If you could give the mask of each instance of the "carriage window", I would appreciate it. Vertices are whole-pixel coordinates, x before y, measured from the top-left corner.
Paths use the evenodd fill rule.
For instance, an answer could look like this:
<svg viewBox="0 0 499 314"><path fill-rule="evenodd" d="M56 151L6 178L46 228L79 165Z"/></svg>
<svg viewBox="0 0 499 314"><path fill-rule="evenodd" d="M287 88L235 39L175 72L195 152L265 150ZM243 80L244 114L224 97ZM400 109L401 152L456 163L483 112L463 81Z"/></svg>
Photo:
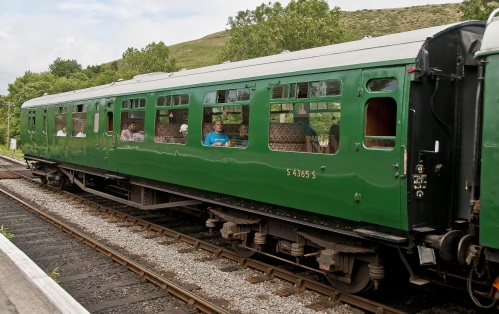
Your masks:
<svg viewBox="0 0 499 314"><path fill-rule="evenodd" d="M126 99L122 101L122 109L128 109L145 108L146 106L146 99L144 98L135 98L133 99Z"/></svg>
<svg viewBox="0 0 499 314"><path fill-rule="evenodd" d="M313 98L329 96L337 96L341 94L341 81L337 79L333 79L335 80L317 81L308 83L308 82L286 85L277 85L273 87L271 95L272 99L291 99L295 98L296 91L298 85L298 93L297 98Z"/></svg>
<svg viewBox="0 0 499 314"><path fill-rule="evenodd" d="M86 106L82 104L79 104L74 106L72 116L71 115L72 120L71 127L72 125L71 135L74 137L86 137Z"/></svg>
<svg viewBox="0 0 499 314"><path fill-rule="evenodd" d="M93 129L94 133L97 133L99 130L99 112L95 112L94 114Z"/></svg>
<svg viewBox="0 0 499 314"><path fill-rule="evenodd" d="M28 122L29 130L34 132L36 123L35 119L35 115L36 111L28 111Z"/></svg>
<svg viewBox="0 0 499 314"><path fill-rule="evenodd" d="M108 135L112 135L113 133L113 112L108 112L107 115L107 133Z"/></svg>
<svg viewBox="0 0 499 314"><path fill-rule="evenodd" d="M298 83L298 93L297 98L308 98L309 96L309 83L307 82L303 83Z"/></svg>
<svg viewBox="0 0 499 314"><path fill-rule="evenodd" d="M189 103L189 95L184 94L182 95L174 95L173 98L173 105L175 106L184 105L188 105Z"/></svg>
<svg viewBox="0 0 499 314"><path fill-rule="evenodd" d="M249 142L248 132L249 120L249 105L224 105L226 106L208 107L204 108L203 113L203 120L202 137L203 145L209 146L245 148Z"/></svg>
<svg viewBox="0 0 499 314"><path fill-rule="evenodd" d="M67 132L67 127L66 123L67 119L66 120L67 112L67 106L60 106L56 108L56 113L54 116L54 120L55 118L54 124L56 136L60 136L62 137L66 136Z"/></svg>
<svg viewBox="0 0 499 314"><path fill-rule="evenodd" d="M188 123L188 108L177 108L173 109L160 109L156 110L155 119L155 136L154 140L158 143L164 143L185 144L187 143Z"/></svg>
<svg viewBox="0 0 499 314"><path fill-rule="evenodd" d="M240 89L220 90L214 92L209 92L205 93L203 104L214 104L233 103L241 101L249 101L251 93L249 88L244 88Z"/></svg>
<svg viewBox="0 0 499 314"><path fill-rule="evenodd" d="M396 90L398 87L398 81L394 78L379 78L375 79L372 79L367 82L367 89L372 92L390 92Z"/></svg>
<svg viewBox="0 0 499 314"><path fill-rule="evenodd" d="M250 98L250 90L247 88L243 89L238 89L237 92L237 101L248 101Z"/></svg>
<svg viewBox="0 0 499 314"><path fill-rule="evenodd" d="M76 112L86 112L86 105L82 104L77 104L79 105L74 105L73 108L73 113Z"/></svg>
<svg viewBox="0 0 499 314"><path fill-rule="evenodd" d="M146 111L126 111L121 113L121 130L120 139L124 141L144 141L145 112Z"/></svg>
<svg viewBox="0 0 499 314"><path fill-rule="evenodd" d="M214 92L209 92L205 94L203 104L214 104L216 99L216 92L212 91Z"/></svg>
<svg viewBox="0 0 499 314"><path fill-rule="evenodd" d="M163 106L171 106L188 105L189 103L189 95L187 94L182 94L178 95L159 96L156 102L156 106L162 107Z"/></svg>
<svg viewBox="0 0 499 314"><path fill-rule="evenodd" d="M322 81L321 83L320 92L320 96L333 96L340 95L341 93L341 82L338 80L330 80L326 81Z"/></svg>
<svg viewBox="0 0 499 314"><path fill-rule="evenodd" d="M44 109L43 112L42 117L43 115L43 133L45 134L47 131L47 109Z"/></svg>
<svg viewBox="0 0 499 314"><path fill-rule="evenodd" d="M310 102L288 103L271 104L269 130L269 149L276 151L287 151L317 153L336 154L339 148L340 134L340 126L341 104L339 101L325 101L323 102Z"/></svg>
<svg viewBox="0 0 499 314"><path fill-rule="evenodd" d="M397 106L395 100L392 98L372 98L365 104L365 117L364 140L364 145L366 148L379 149L390 149L395 147L396 125L397 124L396 119Z"/></svg>
<svg viewBox="0 0 499 314"><path fill-rule="evenodd" d="M272 90L272 99L283 99L289 98L289 85L276 85L278 86L274 86Z"/></svg>
<svg viewBox="0 0 499 314"><path fill-rule="evenodd" d="M108 111L106 114L106 122L105 122L107 127L106 132L107 130L107 135L112 135L113 133L113 114L112 110L114 109L114 100L108 100L106 104L106 110ZM94 127L95 129L95 124Z"/></svg>

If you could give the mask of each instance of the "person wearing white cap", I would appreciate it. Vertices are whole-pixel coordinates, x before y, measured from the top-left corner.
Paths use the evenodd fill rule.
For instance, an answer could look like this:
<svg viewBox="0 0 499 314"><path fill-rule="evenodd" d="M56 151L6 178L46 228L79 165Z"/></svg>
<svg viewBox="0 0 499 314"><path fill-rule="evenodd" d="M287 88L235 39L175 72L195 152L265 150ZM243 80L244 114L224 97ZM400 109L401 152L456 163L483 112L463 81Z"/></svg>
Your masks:
<svg viewBox="0 0 499 314"><path fill-rule="evenodd" d="M188 125L186 124L182 124L180 128L179 132L182 133L183 138L182 142L184 145L187 141L188 127Z"/></svg>

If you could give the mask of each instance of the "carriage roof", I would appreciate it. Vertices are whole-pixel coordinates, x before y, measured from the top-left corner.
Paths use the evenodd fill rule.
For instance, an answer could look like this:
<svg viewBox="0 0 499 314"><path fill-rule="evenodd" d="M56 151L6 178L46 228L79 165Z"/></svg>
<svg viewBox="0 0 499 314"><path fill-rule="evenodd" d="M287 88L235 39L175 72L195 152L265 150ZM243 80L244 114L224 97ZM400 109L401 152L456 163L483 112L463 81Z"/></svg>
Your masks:
<svg viewBox="0 0 499 314"><path fill-rule="evenodd" d="M203 84L241 80L249 80L259 77L268 77L279 74L283 76L292 73L316 70L346 68L361 65L386 63L387 64L414 63L419 52L426 40L462 27L470 25L476 25L476 22L462 22L372 38L315 48L229 63L170 73L163 72L138 75L131 79L79 90L52 95L46 95L25 102L22 107L28 107L106 97L112 97L118 95L145 92L164 89L172 89Z"/></svg>

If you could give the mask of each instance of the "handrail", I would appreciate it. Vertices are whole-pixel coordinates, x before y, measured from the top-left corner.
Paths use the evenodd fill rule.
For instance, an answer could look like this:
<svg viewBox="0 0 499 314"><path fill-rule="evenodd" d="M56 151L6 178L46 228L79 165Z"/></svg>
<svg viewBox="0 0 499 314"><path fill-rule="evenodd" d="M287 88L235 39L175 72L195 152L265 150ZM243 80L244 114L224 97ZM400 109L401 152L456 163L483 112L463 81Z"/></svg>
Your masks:
<svg viewBox="0 0 499 314"><path fill-rule="evenodd" d="M498 8L494 10L490 15L487 21L487 25L491 23L496 14L499 13L499 8Z"/></svg>

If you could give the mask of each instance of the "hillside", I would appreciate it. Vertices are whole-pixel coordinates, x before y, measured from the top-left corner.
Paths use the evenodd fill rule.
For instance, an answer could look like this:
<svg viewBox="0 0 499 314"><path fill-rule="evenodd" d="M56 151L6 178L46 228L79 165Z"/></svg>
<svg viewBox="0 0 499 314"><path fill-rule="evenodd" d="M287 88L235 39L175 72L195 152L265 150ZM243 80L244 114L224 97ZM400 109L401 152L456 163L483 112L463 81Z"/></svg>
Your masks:
<svg viewBox="0 0 499 314"><path fill-rule="evenodd" d="M372 10L364 10L349 12L344 12L341 21L345 26L348 32L349 38L360 39L365 35L369 35L374 37L399 32L457 22L461 20L461 14L459 11L460 4L451 4L429 5L394 9ZM200 39L169 46L182 68L190 69L216 64L220 52L224 44L229 39L227 31L222 31L204 37Z"/></svg>

